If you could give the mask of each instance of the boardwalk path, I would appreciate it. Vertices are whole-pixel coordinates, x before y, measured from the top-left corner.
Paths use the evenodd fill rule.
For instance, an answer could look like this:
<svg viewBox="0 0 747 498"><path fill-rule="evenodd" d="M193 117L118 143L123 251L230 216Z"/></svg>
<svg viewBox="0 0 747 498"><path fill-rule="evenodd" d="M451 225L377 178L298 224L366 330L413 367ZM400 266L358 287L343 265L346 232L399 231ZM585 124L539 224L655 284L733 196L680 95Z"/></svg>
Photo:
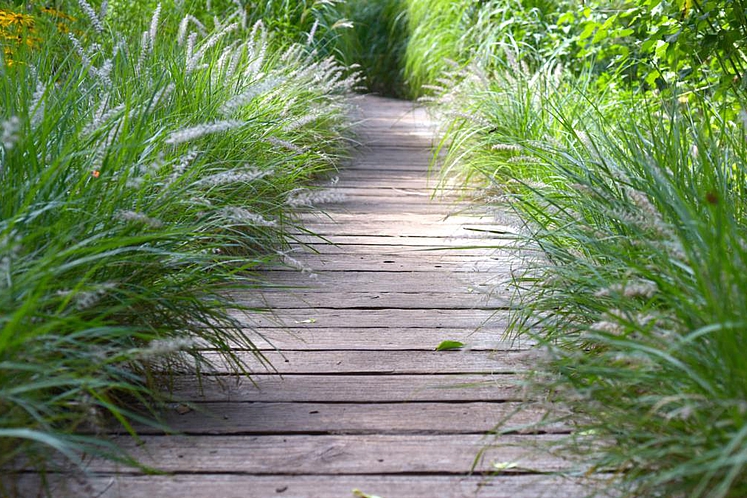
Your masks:
<svg viewBox="0 0 747 498"><path fill-rule="evenodd" d="M109 486L104 496L141 497L353 497L353 489L387 498L487 496L494 497L578 496L574 486L541 473L558 469L562 462L532 454L530 442L544 436L516 435L499 438L500 446L485 453L469 476L479 450L491 441L483 434L514 411L521 399L516 373L524 368L523 352L500 340L505 322L506 296L486 292L511 269L512 258L483 247L497 242L471 229L495 225L490 217L451 215L453 203L431 201L427 174L433 130L423 112L404 102L368 97L361 101L363 146L352 166L341 173L336 189L347 196L345 201L331 207L328 217L312 218L308 228L326 237L330 243L304 237L318 253L298 251L291 256L316 276L285 270L267 272L272 283L306 287L269 291L264 297L288 328L264 317L256 320L260 330L282 353L263 348L281 375L263 373L256 376L257 388L247 381L225 380L226 390L208 381L201 395L192 377L177 378L178 394L205 407L207 412L172 413L170 422L186 436L147 435L137 453L175 476L121 475L103 480ZM487 481L482 473L503 462L523 465L541 472L506 473ZM470 344L469 351L433 351L442 340L457 340ZM521 424L539 413L529 408L512 418ZM453 247L445 251L428 251L435 247Z"/></svg>

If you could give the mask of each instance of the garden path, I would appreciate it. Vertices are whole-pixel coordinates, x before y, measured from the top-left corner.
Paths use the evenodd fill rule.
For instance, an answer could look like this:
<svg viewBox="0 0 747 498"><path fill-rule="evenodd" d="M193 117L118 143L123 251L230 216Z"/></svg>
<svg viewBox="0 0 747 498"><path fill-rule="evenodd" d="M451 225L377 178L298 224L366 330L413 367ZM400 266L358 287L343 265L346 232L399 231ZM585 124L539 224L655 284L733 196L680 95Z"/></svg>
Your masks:
<svg viewBox="0 0 747 498"><path fill-rule="evenodd" d="M222 386L207 380L201 393L193 376L176 378L177 395L205 409L194 412L178 405L167 421L185 435L169 436L147 431L134 453L173 475L149 476L106 463L97 464L101 476L90 484L108 497L320 498L377 495L385 498L520 497L569 497L583 495L577 484L547 474L564 466L561 460L532 451L533 444L554 435L513 434L494 439L485 435L503 418L517 424L529 423L543 413L530 407L514 412L523 399L518 373L525 369L529 358L520 345L502 341L509 301L505 286L497 286L519 262L515 255L489 248L500 242L493 231L512 232L489 213L468 210L455 200L460 189L447 189L445 198L431 199L433 185L427 177L435 129L424 112L410 103L369 96L361 99L360 149L353 163L341 173L334 190L347 198L329 207L327 216L308 217L308 228L326 239L300 234L298 250L290 255L306 272L272 268L265 276L279 287L265 293L262 300L274 309L278 318L257 317L254 324L267 340L260 344L277 372L269 372L258 366L254 382L224 376ZM469 346L461 351L434 351L443 340L462 341ZM491 470L506 464L519 466L488 479ZM498 444L477 457L482 447L493 442ZM564 427L548 427L548 432L563 431ZM255 305L249 294L240 298Z"/></svg>

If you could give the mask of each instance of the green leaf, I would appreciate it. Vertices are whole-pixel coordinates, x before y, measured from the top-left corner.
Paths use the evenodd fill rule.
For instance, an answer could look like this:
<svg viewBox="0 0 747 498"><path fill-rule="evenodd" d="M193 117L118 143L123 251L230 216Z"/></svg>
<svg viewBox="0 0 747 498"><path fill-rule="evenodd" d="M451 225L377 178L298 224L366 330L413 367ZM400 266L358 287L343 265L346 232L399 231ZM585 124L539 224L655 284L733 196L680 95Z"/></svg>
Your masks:
<svg viewBox="0 0 747 498"><path fill-rule="evenodd" d="M661 75L659 71L657 70L653 70L646 76L645 80L648 85L653 86L654 86L656 81Z"/></svg>
<svg viewBox="0 0 747 498"><path fill-rule="evenodd" d="M592 35L595 31L597 28L597 23L592 22L588 22L584 27L583 31L580 34L578 39L582 41L592 36Z"/></svg>
<svg viewBox="0 0 747 498"><path fill-rule="evenodd" d="M436 347L436 351L458 350L464 347L466 345L463 343L458 341L448 340L444 340Z"/></svg>
<svg viewBox="0 0 747 498"><path fill-rule="evenodd" d="M358 489L353 489L353 496L357 498L381 498L380 496L367 494L363 492Z"/></svg>
<svg viewBox="0 0 747 498"><path fill-rule="evenodd" d="M606 28L602 27L597 30L597 31L591 43L595 44L605 39L608 35L608 31Z"/></svg>

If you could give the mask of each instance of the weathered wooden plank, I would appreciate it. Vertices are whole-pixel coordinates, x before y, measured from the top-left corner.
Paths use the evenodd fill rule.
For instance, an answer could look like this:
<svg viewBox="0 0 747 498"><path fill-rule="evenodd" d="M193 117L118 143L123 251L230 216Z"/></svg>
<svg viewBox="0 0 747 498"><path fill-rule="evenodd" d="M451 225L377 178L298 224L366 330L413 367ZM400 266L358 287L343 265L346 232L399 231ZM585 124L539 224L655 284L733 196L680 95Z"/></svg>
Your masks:
<svg viewBox="0 0 747 498"><path fill-rule="evenodd" d="M361 227L382 225L388 223L409 228L420 227L420 232L428 232L439 227L448 226L453 229L462 228L469 231L474 225L483 229L493 226L497 229L509 226L520 226L517 218L514 224L508 224L505 216L500 222L495 220L495 216L484 213L463 214L455 213L450 215L444 214L443 210L438 213L420 213L416 214L400 213L390 213L374 214L366 216L341 210L325 214L311 213L305 214L300 217L304 222L310 225L318 225L335 224L339 225L348 224Z"/></svg>
<svg viewBox="0 0 747 498"><path fill-rule="evenodd" d="M235 291L233 295L241 302L246 302L247 296L259 295L251 299L260 299L267 296L267 302L273 303L272 296L285 293L285 299L299 300L309 303L313 301L307 298L308 293L314 293L314 300L323 299L327 302L336 300L335 295L341 294L350 295L365 293L372 298L376 295L383 296L387 302L400 297L406 302L417 300L418 296L437 299L435 295L442 294L461 299L470 307L484 307L491 304L506 305L513 292L508 286L516 272L501 268L492 272L455 272L451 273L431 271L363 271L320 271L311 276L285 271L276 271L266 276L260 290ZM390 307L401 307L395 300ZM435 302L428 301L436 308ZM391 265L381 264L385 268ZM346 296L340 303L345 303Z"/></svg>
<svg viewBox="0 0 747 498"><path fill-rule="evenodd" d="M408 214L445 217L451 212L458 213L461 208L459 204L453 204L453 210L437 202L430 202L426 199L417 199L410 196L399 198L375 194L367 195L349 194L343 200L333 206L327 206L322 212L316 211L309 211L302 214L302 220L306 223L339 221L338 214L365 219L370 218L375 219L381 216L388 216L398 215L405 218Z"/></svg>
<svg viewBox="0 0 747 498"><path fill-rule="evenodd" d="M375 195L376 191L384 191L389 190L395 193L404 192L408 193L420 190L424 193L435 194L435 198L442 200L448 205L468 199L472 191L471 189L451 184L442 187L437 180L427 181L423 178L405 178L393 179L390 175L386 175L382 172L370 174L361 171L361 175L368 178L356 179L352 177L344 177L340 179L336 187L339 189L348 190L349 195L358 195L359 190L363 195L370 192ZM344 195L339 202L318 207L321 209L326 210L345 201Z"/></svg>
<svg viewBox="0 0 747 498"><path fill-rule="evenodd" d="M424 149L424 153L433 149L433 144L438 142L434 134L435 128L433 122L418 117L402 115L400 120L394 120L388 117L381 116L367 117L363 123L359 133L365 145L358 150L364 152L381 148L391 148L395 147L405 149L409 148Z"/></svg>
<svg viewBox="0 0 747 498"><path fill-rule="evenodd" d="M488 238L485 234L463 230L458 236L403 236L393 235L389 236L372 234L368 235L333 235L324 238L331 244L339 246L360 245L394 247L392 246L441 249L488 248L497 248L504 247L511 242L499 237ZM307 235L293 235L294 242L309 244L319 244L319 236Z"/></svg>
<svg viewBox="0 0 747 498"><path fill-rule="evenodd" d="M256 339L251 330L246 332L255 340L255 344L262 350L299 351L309 351L332 350L342 351L351 350L370 351L415 350L432 351L436 342L445 338L467 344L472 351L513 351L527 349L532 345L525 339L520 342L505 340L494 330L419 328L390 328L376 327L336 328L302 328L297 325L288 329L278 328L262 328L257 331L263 336Z"/></svg>
<svg viewBox="0 0 747 498"><path fill-rule="evenodd" d="M346 168L336 177L337 181L333 187L340 187L349 183L348 187L352 188L356 185L360 187L370 187L368 179L393 180L409 180L413 182L420 182L417 188L430 188L437 187L440 182L440 178L437 174L428 172L427 170L419 171L404 171L378 170L373 168L365 169L354 169ZM454 187L458 184L453 183ZM319 182L323 185L325 183Z"/></svg>
<svg viewBox="0 0 747 498"><path fill-rule="evenodd" d="M458 207L447 210L441 205L406 199L398 200L376 196L349 196L346 200L334 206L334 209L320 215L316 213L304 214L309 219L302 220L310 226L319 221L324 223L339 222L336 213L343 213L348 216L367 217L374 219L381 215L389 215L396 214L403 217L423 215L436 215L447 216L448 212L458 212Z"/></svg>
<svg viewBox="0 0 747 498"><path fill-rule="evenodd" d="M359 135L367 143L364 149L374 149L380 147L391 147L391 143L396 143L398 147L403 148L431 149L437 141L434 137L432 127L426 122L419 122L411 120L394 121L384 118L382 119L367 119L364 126Z"/></svg>
<svg viewBox="0 0 747 498"><path fill-rule="evenodd" d="M499 234L505 236L519 234L519 228L515 226L476 222L458 225L451 223L440 222L419 224L416 220L412 222L380 221L373 218L365 221L341 223L334 220L319 221L307 224L304 231L310 230L317 235L330 239L340 237L369 237L428 238L443 237L446 242L450 243L450 238L470 239L460 245L470 245L474 239L492 238ZM288 232L294 236L303 233L296 230Z"/></svg>
<svg viewBox="0 0 747 498"><path fill-rule="evenodd" d="M359 309L371 310L378 309L421 309L425 306L433 308L472 310L477 309L495 310L500 309L511 309L511 295L492 293L466 292L460 293L437 292L357 292L341 290L337 292L320 293L313 291L297 291L232 293L232 302L243 306L265 308L269 308L278 313L282 313L286 310ZM432 285L439 285L437 281Z"/></svg>
<svg viewBox="0 0 747 498"><path fill-rule="evenodd" d="M404 235L396 229L387 234L367 233L337 233L339 230L332 228L331 233L323 234L313 232L288 234L289 254L295 251L323 254L338 254L351 255L359 253L379 253L386 252L399 254L448 253L459 255L478 255L489 257L500 251L504 253L498 256L507 255L513 253L516 257L521 248L519 238L512 234L499 234L493 235L470 230L455 230L436 236L414 233ZM321 225L320 230L326 230Z"/></svg>
<svg viewBox="0 0 747 498"><path fill-rule="evenodd" d="M389 140L384 140L380 143L371 143L365 140L363 148L390 147L394 144L401 147L409 146L402 136L411 136L415 138L427 138L429 142L434 136L436 129L436 123L423 114L418 108L411 112L399 114L395 116L391 115L378 114L366 115L359 124L359 135L366 136L380 133L383 138L389 138ZM387 112L386 107L378 112ZM399 112L393 108L390 112ZM393 141L392 137L397 137Z"/></svg>
<svg viewBox="0 0 747 498"><path fill-rule="evenodd" d="M371 244L361 243L337 244L325 241L323 237L308 236L308 240L313 242L289 242L290 249L287 254L293 256L300 253L331 255L339 255L345 257L372 254L384 254L421 257L426 258L439 258L451 255L456 257L473 256L478 256L484 259L506 259L513 257L515 262L520 256L519 250L509 241L505 241L501 244L500 240L495 240L495 246L488 244L484 246L472 246L456 245L452 247L441 245L427 245L427 240L424 245L408 245L392 243ZM394 242L393 237L388 237L389 241ZM385 237L381 237L379 241L384 242ZM410 238L416 242L419 238ZM445 239L437 239L441 241Z"/></svg>
<svg viewBox="0 0 747 498"><path fill-rule="evenodd" d="M370 243L365 242L365 237L357 236L316 236L310 235L302 241L289 241L287 250L284 254L294 257L300 254L352 257L363 255L393 255L432 258L438 258L452 256L456 258L465 257L478 257L485 260L491 259L495 260L500 259L509 260L512 256L515 261L519 261L524 250L511 240L463 239L458 240L442 238L432 241L424 237L416 237L402 238L401 243L397 243L396 237L370 237ZM430 242L441 242L445 240L450 241L454 245L431 245ZM525 257L539 257L538 252L526 250ZM361 240L355 241L342 241L339 239L351 239L356 237ZM412 245L407 245L407 240L413 241Z"/></svg>
<svg viewBox="0 0 747 498"><path fill-rule="evenodd" d="M396 234L402 235L406 232L413 232L417 235L436 237L443 236L447 237L465 231L470 232L470 236L480 236L481 231L485 237L492 237L494 233L513 233L521 226L518 222L512 223L507 219L498 221L491 216L470 216L454 215L447 217L441 213L409 213L405 212L396 214L382 213L371 213L367 215L340 211L319 216L305 216L301 218L309 230L316 231L327 225L346 226L353 230L367 229L365 233L380 234L379 230L397 230Z"/></svg>
<svg viewBox="0 0 747 498"><path fill-rule="evenodd" d="M362 122L360 126L362 132L377 124L389 123L401 125L407 125L412 129L419 127L425 128L426 127L433 128L436 124L428 115L424 108L417 106L411 102L406 103L393 101L389 104L380 101L376 97L376 107L371 106L369 102L365 102L360 112ZM365 99L370 101L370 96ZM432 136L433 130L430 131Z"/></svg>
<svg viewBox="0 0 747 498"><path fill-rule="evenodd" d="M517 350L501 351L432 351L419 350L411 351L401 350L379 351L354 350L330 351L267 351L263 353L273 366L270 370L250 353L236 350L235 354L245 362L255 373L304 374L387 374L408 375L455 374L485 374L514 373L526 371L532 359L536 359L535 353L521 351L516 344ZM215 371L228 373L232 370L222 365L222 361L217 353L206 353L205 357L213 363ZM445 334L429 344L433 349L444 339L450 339L449 335Z"/></svg>
<svg viewBox="0 0 747 498"><path fill-rule="evenodd" d="M305 214L300 217L310 231L317 231L319 225L338 225L355 230L366 229L368 233L377 235L379 230L395 231L397 235L412 232L420 236L440 237L444 235L441 231L450 230L449 235L466 231L472 236L478 235L470 233L478 230L486 231L490 230L513 233L522 225L515 217L502 216L498 221L494 216L485 214L479 216L475 214L469 216L456 213L448 214L443 212L437 213L397 213L393 214L369 212L368 214L353 213L341 209L321 214ZM358 209L353 203L348 205L353 209Z"/></svg>
<svg viewBox="0 0 747 498"><path fill-rule="evenodd" d="M266 313L262 314L254 313L250 315L240 311L228 311L232 316L247 323L248 327L280 327L301 325L312 328L343 328L364 327L375 328L380 327L457 328L487 328L499 335L505 330L505 313L499 313L489 310L432 309L431 308L402 310L398 309L346 310L285 310L281 318ZM422 306L429 306L426 302Z"/></svg>
<svg viewBox="0 0 747 498"><path fill-rule="evenodd" d="M440 473L449 475L491 471L496 463L511 463L517 465L506 472L517 474L533 472L556 472L570 468L570 462L541 450L541 446L557 440L558 436L519 436L509 435L497 438L474 435L429 435L425 436L367 435L322 436L289 435L285 436L146 436L137 442L130 438L115 438L114 442L121 446L140 462L164 472L179 473L243 473L257 475L328 475L425 474ZM136 469L95 459L86 466L88 472L107 472L122 471L141 473Z"/></svg>
<svg viewBox="0 0 747 498"><path fill-rule="evenodd" d="M329 244L311 244L307 245L295 245L285 254L296 260L304 260L310 263L315 259L331 263L358 260L363 264L370 263L379 265L372 271L407 271L407 269L399 270L386 264L400 263L406 265L413 265L412 272L423 271L434 271L433 267L424 270L419 268L418 261L428 265L449 264L458 266L463 265L469 265L472 271L486 271L498 268L513 268L519 266L520 258L518 254L513 261L505 255L517 251L505 250L495 250L491 248L479 248L467 250L438 249L422 250L416 248L361 246L338 248ZM288 261L287 263L273 266L267 265L267 269L276 270L282 270L286 268ZM364 267L353 271L369 272L373 270ZM443 268L438 265L434 268Z"/></svg>
<svg viewBox="0 0 747 498"><path fill-rule="evenodd" d="M334 213L338 213L342 212L352 216L369 216L374 218L380 214L400 214L404 216L410 215L431 214L444 214L444 208L439 206L405 201L400 202L394 201L389 202L385 199L371 196L372 197L352 197L343 202L336 205L333 211L329 211L326 213L334 217ZM311 220L305 223L308 223L307 228L311 228L315 221Z"/></svg>
<svg viewBox="0 0 747 498"><path fill-rule="evenodd" d="M406 198L400 199L378 196L351 196L332 208L322 212L310 212L301 214L300 219L310 226L317 224L338 224L349 222L363 226L369 224L373 226L380 225L387 221L398 224L411 225L421 221L427 226L455 225L480 226L488 225L520 227L521 223L512 215L498 211L492 212L465 211L460 203L446 206L424 200L419 201Z"/></svg>
<svg viewBox="0 0 747 498"><path fill-rule="evenodd" d="M466 251L424 251L402 250L369 246L347 247L348 252L330 245L312 245L304 252L299 251L288 253L295 261L292 266L271 268L276 271L292 271L301 286L314 278L307 274L299 274L298 269L299 263L302 267L319 274L323 272L376 272L381 271L407 273L415 273L435 271L442 271L447 274L460 273L476 273L489 280L494 274L499 280L508 267L511 272L522 265L518 256L513 259L505 256L507 251L497 252L491 249L485 249ZM326 253L311 252L312 248Z"/></svg>
<svg viewBox="0 0 747 498"><path fill-rule="evenodd" d="M322 221L328 218L338 219L334 214L344 214L351 216L364 217L363 213L369 213L369 216L376 218L382 215L397 215L404 216L410 213L420 215L439 215L443 218L451 212L459 212L461 205L455 203L450 206L446 206L440 201L430 201L425 192L423 198L418 198L411 195L404 195L400 197L395 197L391 195L383 195L386 193L383 189L378 192L373 189L363 191L363 194L349 194L341 201L332 206L327 206L322 213L315 211L304 213L304 221L313 222L318 219Z"/></svg>
<svg viewBox="0 0 747 498"><path fill-rule="evenodd" d="M376 197L390 199L394 201L418 201L426 204L439 205L448 212L450 207L462 199L465 208L470 207L466 204L467 200L479 197L473 188L467 187L442 191L438 187L437 182L418 177L406 175L397 175L374 172L357 171L349 173L345 172L344 176L336 178L334 187L328 187L330 182L322 184L321 188L332 188L334 193L341 194L346 197ZM384 179L389 180L400 176L404 179L418 179L421 183L416 186L408 188L392 185L384 187L369 184L369 181ZM476 206L471 206L472 209L484 209L484 207ZM339 203L335 203L336 206L345 202L345 198ZM341 183L346 182L347 186Z"/></svg>
<svg viewBox="0 0 747 498"><path fill-rule="evenodd" d="M355 169L364 170L389 171L408 173L411 172L419 173L428 172L431 164L431 158L418 149L411 149L408 151L399 150L400 154L390 154L389 157L378 155L380 151L389 151L381 148L377 150L377 156L373 157L362 156L345 168L350 171ZM397 157L400 155L404 157Z"/></svg>
<svg viewBox="0 0 747 498"><path fill-rule="evenodd" d="M333 177L333 181L320 180L316 185L322 188L334 188L337 193L348 189L352 192L358 190L379 188L388 189L418 190L434 192L439 183L438 178L431 177L425 172L392 171L380 170L351 170L347 169L338 176Z"/></svg>
<svg viewBox="0 0 747 498"><path fill-rule="evenodd" d="M355 403L425 401L435 402L472 401L522 401L526 397L522 394L523 376L511 374L465 375L279 375L254 375L251 380L242 377L204 376L198 378L192 375L175 376L169 381L175 399L189 401L212 402L338 402Z"/></svg>
<svg viewBox="0 0 747 498"><path fill-rule="evenodd" d="M411 160L423 165L423 169L428 169L431 162L435 159L441 165L447 156L446 150L441 150L437 156L433 146L434 141L426 137L421 137L416 135L423 133L422 129L408 135L403 128L384 125L371 129L365 138L377 142L360 147L346 158L354 163L362 160L375 164L376 159L380 157L385 161ZM383 136L388 133L395 135L394 140L388 142L382 140Z"/></svg>
<svg viewBox="0 0 747 498"><path fill-rule="evenodd" d="M393 155L389 150L380 148L376 150L377 155L373 157L360 157L345 169L352 170L358 169L363 170L390 171L407 173L411 172L420 173L429 171L431 164L431 158L418 149L412 149L408 151L397 150ZM391 153L384 155L385 152Z"/></svg>
<svg viewBox="0 0 747 498"><path fill-rule="evenodd" d="M474 191L469 188L456 184L443 185L436 179L429 180L425 177L399 175L394 172L383 172L359 171L343 177L339 180L334 191L346 195L368 195L373 196L387 192L400 194L404 196L413 196L415 192L423 192L425 199L433 198L446 203L447 205L458 201L468 199Z"/></svg>
<svg viewBox="0 0 747 498"><path fill-rule="evenodd" d="M336 172L317 178L312 185L314 189L328 190L344 196L351 195L372 195L383 194L405 196L416 196L441 200L452 202L453 198L461 196L466 199L483 196L485 191L495 191L489 187L477 187L460 182L449 180L443 180L438 177L427 172L403 171L357 170L344 169L344 171ZM403 180L404 184L398 184L398 182ZM444 185L444 189L438 188Z"/></svg>
<svg viewBox="0 0 747 498"><path fill-rule="evenodd" d="M428 131L413 131L401 126L382 125L371 128L359 137L367 142L367 146L361 150L362 153L375 154L376 149L381 148L390 148L394 140L397 144L397 148L404 150L411 149L423 151L424 156L429 155L431 149L438 145L438 141L428 136Z"/></svg>
<svg viewBox="0 0 747 498"><path fill-rule="evenodd" d="M366 140L372 149L390 144L392 140L396 140L402 149L411 148L422 149L431 148L437 145L439 141L424 137L408 131L402 128L388 130L384 126L377 130L373 130L369 133L362 134L360 138Z"/></svg>
<svg viewBox="0 0 747 498"><path fill-rule="evenodd" d="M103 498L198 498L209 497L232 498L266 498L274 496L285 498L353 498L356 489L368 494L391 498L541 498L580 497L589 495L592 489L589 483L578 478L566 478L558 476L502 474L494 477L441 475L401 475L293 476L265 476L234 474L186 474L171 476L96 475L79 479L53 479L50 495L59 498L77 498L91 496ZM39 488L39 479L26 476L20 486L24 491L21 496L35 496Z"/></svg>
<svg viewBox="0 0 747 498"><path fill-rule="evenodd" d="M485 273L469 272L451 273L442 269L422 271L389 271L388 265L381 263L381 271L356 271L352 270L344 272L324 271L317 272L314 277L309 277L286 271L264 271L261 276L266 286L270 288L276 287L283 290L306 289L321 293L330 292L368 291L393 292L461 293L486 292L510 280L512 272L498 261L493 261L496 267L494 272Z"/></svg>
<svg viewBox="0 0 747 498"><path fill-rule="evenodd" d="M547 408L538 404L510 402L498 402L439 403L429 402L387 403L265 403L259 402L243 403L217 402L213 403L200 403L197 410L186 412L181 409L166 412L162 418L166 425L175 431L187 435L314 434L481 434L494 430L498 424L502 424L502 430L520 433L525 432L535 432L538 425L547 417ZM558 422L542 424L542 433L568 432L569 427ZM138 434L161 434L160 429L137 425Z"/></svg>
<svg viewBox="0 0 747 498"><path fill-rule="evenodd" d="M378 127L384 128L389 127L403 127L408 130L413 131L421 129L428 129L429 136L433 136L437 123L430 118L422 107L417 107L411 104L406 109L402 107L403 103L399 103L394 102L389 106L383 104L377 100L375 109L367 105L365 109L361 110L361 121L359 124L361 134L362 133Z"/></svg>
<svg viewBox="0 0 747 498"><path fill-rule="evenodd" d="M415 106L413 102L407 103L393 101L390 105L380 101L376 97L376 106L372 107L369 102L364 102L364 106L360 110L360 121L359 125L361 133L377 125L384 125L387 123L394 125L406 125L411 129L415 129L419 127L426 128L433 128L436 123L432 121L423 108ZM433 135L433 129L429 132ZM370 98L364 99L370 101Z"/></svg>

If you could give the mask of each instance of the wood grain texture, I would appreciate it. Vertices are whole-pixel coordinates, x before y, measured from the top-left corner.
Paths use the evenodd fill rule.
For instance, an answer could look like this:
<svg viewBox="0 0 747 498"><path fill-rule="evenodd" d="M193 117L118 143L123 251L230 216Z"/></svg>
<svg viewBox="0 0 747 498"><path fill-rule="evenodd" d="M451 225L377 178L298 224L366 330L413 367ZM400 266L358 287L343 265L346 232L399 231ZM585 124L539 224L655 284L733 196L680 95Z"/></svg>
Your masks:
<svg viewBox="0 0 747 498"><path fill-rule="evenodd" d="M179 400L199 402L289 402L342 403L420 402L515 401L522 401L526 398L521 389L522 376L509 374L397 375L277 375L255 375L252 380L239 377L205 376L201 380L191 375L175 376L171 381L174 397Z"/></svg>
<svg viewBox="0 0 747 498"><path fill-rule="evenodd" d="M313 278L301 279L297 273L281 272L265 275L266 280L281 291L307 290L319 293L327 293L359 291L371 292L450 293L460 294L464 292L471 293L480 292L491 293L495 286L511 278L512 272L504 266L492 272L452 272L431 270L423 271L389 271L387 264L380 263L383 268L377 271L355 271L335 272L319 271Z"/></svg>
<svg viewBox="0 0 747 498"><path fill-rule="evenodd" d="M196 405L196 409L185 413L180 408L163 414L163 421L176 432L191 435L327 434L410 434L414 435L435 434L480 434L495 430L499 423L505 426L504 430L523 433L536 432L535 426L547 417L547 408L540 404L517 402L416 402L394 403L321 403L207 402ZM543 433L567 432L570 426L554 422L540 426ZM137 429L140 434L162 434L163 430L138 424Z"/></svg>
<svg viewBox="0 0 747 498"><path fill-rule="evenodd" d="M429 249L454 250L475 248L496 249L507 246L507 241L503 238L497 236L491 237L484 236L483 234L460 229L453 233L446 235L431 235L426 233L411 235L396 234L390 235L375 234L365 235L331 235L325 238L330 245L343 246L359 245L413 248L421 250ZM296 242L307 244L320 244L320 235L315 235L300 234L293 237Z"/></svg>
<svg viewBox="0 0 747 498"><path fill-rule="evenodd" d="M290 249L287 253L292 256L307 254L315 256L328 256L353 257L363 255L393 255L412 256L429 260L433 258L458 258L480 257L486 260L497 259L509 260L509 254L514 254L513 262L520 262L522 257L518 256L514 246L505 243L498 246L479 247L462 245L454 247L423 244L411 246L393 243L370 244L363 240L358 243L352 243L341 245L337 245L321 237L316 237L302 243L292 241L289 245Z"/></svg>
<svg viewBox="0 0 747 498"><path fill-rule="evenodd" d="M498 352L523 350L530 347L531 343L525 339L518 341L503 338L494 331L483 329L476 330L469 328L462 329L450 328L446 329L430 328L397 327L393 328L381 327L326 328L306 328L296 325L286 328L265 328L246 332L254 341L256 346L265 351L279 350L287 353L293 351L371 351L380 352L389 351L396 355L398 350L411 351L433 351L437 342L444 340L451 340L464 343L473 351L494 351ZM259 332L260 336L252 332Z"/></svg>
<svg viewBox="0 0 747 498"><path fill-rule="evenodd" d="M432 375L441 374L485 374L514 373L526 371L537 357L531 352L499 351L433 351L442 340L451 340L449 335L444 334L427 344L430 350L406 350L368 351L364 350L276 351L266 351L262 353L272 365L272 370L268 370L249 352L236 352L258 375L263 373L331 375L348 374ZM231 371L221 366L217 353L205 355L212 360L217 370L226 372ZM513 344L517 349L520 344Z"/></svg>
<svg viewBox="0 0 747 498"><path fill-rule="evenodd" d="M422 309L425 302L429 307L454 310L461 309L467 310L480 309L494 310L511 308L510 296L475 292L448 293L440 292L383 291L367 292L346 290L344 288L335 292L320 293L314 290L306 291L296 290L284 292L267 292L244 295L233 300L237 304L250 307L266 307L276 310L291 310L312 309L316 311L327 309L339 310L348 309Z"/></svg>
<svg viewBox="0 0 747 498"><path fill-rule="evenodd" d="M293 271L297 284L302 287L312 283L313 275L298 273L298 264L313 274L324 271L349 272L392 272L392 271L413 273L427 271L439 271L445 280L453 277L453 273L480 273L487 279L496 280L514 273L521 275L522 261L518 258L509 258L504 255L498 255L491 251L474 251L469 254L454 254L447 251L407 251L388 248L372 251L370 247L346 247L347 251L333 246L312 246L306 252L293 252L289 255L294 259L293 266L272 268L276 271ZM311 250L325 250L326 254L316 253Z"/></svg>
<svg viewBox="0 0 747 498"><path fill-rule="evenodd" d="M552 453L547 444L558 440L556 436L526 436L506 435L498 437L475 435L409 436L385 435L335 435L325 436L284 435L280 436L145 436L137 444L130 438L114 439L142 462L169 472L240 473L259 475L285 474L292 475L408 474L423 473L464 474L470 472L489 472L497 463L508 462L515 464L508 472L515 474L539 472L554 472L571 467L571 463ZM112 472L117 470L138 473L138 469L95 459L87 464L87 470L95 472Z"/></svg>
<svg viewBox="0 0 747 498"><path fill-rule="evenodd" d="M245 322L250 326L259 327L269 327L303 325L312 328L325 328L334 327L351 328L360 326L365 327L394 327L441 328L490 328L500 335L505 329L505 314L494 310L476 309L472 310L431 308L425 301L421 309L367 309L358 310L344 309L311 309L305 310L289 309L278 315L267 313L248 313L241 311L230 312L234 317Z"/></svg>

